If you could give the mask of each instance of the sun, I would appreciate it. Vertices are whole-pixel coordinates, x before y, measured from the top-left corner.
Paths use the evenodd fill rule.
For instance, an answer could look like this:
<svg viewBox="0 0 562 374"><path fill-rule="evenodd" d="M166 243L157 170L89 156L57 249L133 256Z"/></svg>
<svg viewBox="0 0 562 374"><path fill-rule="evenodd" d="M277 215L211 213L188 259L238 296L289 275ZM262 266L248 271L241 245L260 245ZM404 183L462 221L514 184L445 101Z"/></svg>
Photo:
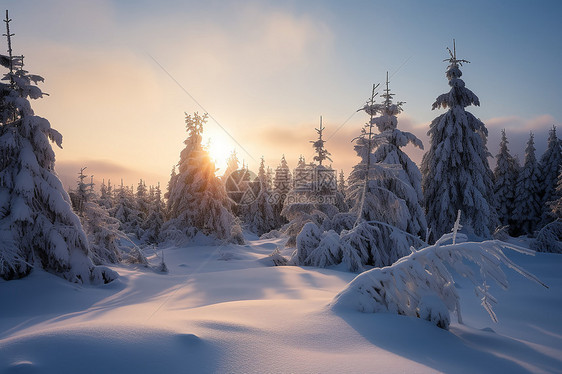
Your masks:
<svg viewBox="0 0 562 374"><path fill-rule="evenodd" d="M226 168L227 161L230 155L235 148L228 139L223 136L215 134L212 134L207 138L205 143L208 151L211 158L214 162L217 169L218 167L217 175L222 175Z"/></svg>

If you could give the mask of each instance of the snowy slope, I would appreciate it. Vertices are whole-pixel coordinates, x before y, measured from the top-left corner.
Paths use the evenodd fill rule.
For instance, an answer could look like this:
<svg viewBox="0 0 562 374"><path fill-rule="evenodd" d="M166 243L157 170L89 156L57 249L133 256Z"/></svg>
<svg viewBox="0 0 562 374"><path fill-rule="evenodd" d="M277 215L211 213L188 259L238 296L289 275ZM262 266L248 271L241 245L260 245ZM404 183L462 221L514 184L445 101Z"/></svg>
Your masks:
<svg viewBox="0 0 562 374"><path fill-rule="evenodd" d="M334 314L325 306L355 275L335 270L292 267L270 267L264 258L279 244L274 240L256 240L245 246L191 246L184 248L166 248L164 252L169 274L161 274L145 268L125 265L112 267L122 275L116 282L100 287L78 286L41 271L36 271L28 278L10 282L0 281L0 298L5 301L0 310L0 373L308 373L431 373L435 372L474 373L562 373L562 255L540 254L534 257L515 254L509 256L551 286L548 291L506 269L511 285L510 291L493 290L500 303L495 309L500 321L495 325L479 305L468 282L459 279L464 325L452 323L450 331L441 330L427 322L403 316L349 312Z"/></svg>

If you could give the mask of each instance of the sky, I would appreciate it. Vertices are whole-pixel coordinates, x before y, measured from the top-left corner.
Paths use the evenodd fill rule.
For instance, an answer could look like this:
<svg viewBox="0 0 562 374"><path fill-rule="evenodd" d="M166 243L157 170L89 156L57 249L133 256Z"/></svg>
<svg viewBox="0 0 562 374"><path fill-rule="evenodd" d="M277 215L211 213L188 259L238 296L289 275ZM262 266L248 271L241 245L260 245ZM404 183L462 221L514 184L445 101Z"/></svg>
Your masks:
<svg viewBox="0 0 562 374"><path fill-rule="evenodd" d="M184 113L208 112L210 117L204 133L220 173L232 149L255 171L261 157L274 169L283 154L292 168L301 154L312 162L315 130L322 115L327 149L332 153L333 167L347 173L358 160L351 142L368 119L365 113L357 111L369 97L373 83L383 84L388 70L394 99L405 102L397 127L418 135L428 150L429 140L426 135L429 123L444 110L430 110L434 99L449 89L445 75L447 50L456 39L457 57L471 61L462 67L464 83L479 97L482 106L466 108L485 123L489 131L488 148L492 156L497 153L501 129L506 129L511 152L523 159L529 132L534 131L538 158L545 149L548 130L562 121L560 62L562 58L562 30L559 25L562 3L558 1L385 1L283 1L67 0L6 0L2 3L10 13L14 53L25 55L26 69L45 78L41 88L50 95L31 103L36 114L46 118L63 136L63 149L56 149L56 169L66 187L73 186L81 166L97 181L111 179L113 184L136 185L141 177L149 186L158 183L165 187L186 138ZM408 147L406 151L418 165L424 152ZM0 49L7 49L6 40L1 40Z"/></svg>

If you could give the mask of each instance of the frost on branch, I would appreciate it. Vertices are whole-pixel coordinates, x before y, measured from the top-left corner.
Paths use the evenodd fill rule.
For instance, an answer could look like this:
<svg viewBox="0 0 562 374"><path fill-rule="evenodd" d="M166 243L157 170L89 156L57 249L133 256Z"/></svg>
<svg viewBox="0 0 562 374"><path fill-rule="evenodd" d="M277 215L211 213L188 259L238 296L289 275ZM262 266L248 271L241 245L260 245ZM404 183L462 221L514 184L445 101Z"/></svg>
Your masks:
<svg viewBox="0 0 562 374"><path fill-rule="evenodd" d="M444 235L436 244L417 251L387 267L371 269L359 275L342 291L334 298L330 306L334 310L346 310L353 309L367 313L391 313L425 319L444 329L448 329L450 321L450 312L455 312L460 324L462 322L459 299L454 280L448 268L452 268L459 274L467 278L474 284L476 293L481 300L481 304L495 323L497 318L492 308L496 301L489 291L487 280L493 280L504 289L508 289L508 280L500 265L508 267L541 285L546 286L535 277L514 263L503 252L504 248L531 255L535 253L531 250L525 249L494 240L479 243L467 242L464 234L456 233L456 244L450 244L454 239L454 233ZM475 273L465 262L466 260L476 265L479 271Z"/></svg>
<svg viewBox="0 0 562 374"><path fill-rule="evenodd" d="M530 247L534 250L538 252L558 253L562 253L562 222L559 218L557 220L548 224L539 231L535 239L531 242Z"/></svg>

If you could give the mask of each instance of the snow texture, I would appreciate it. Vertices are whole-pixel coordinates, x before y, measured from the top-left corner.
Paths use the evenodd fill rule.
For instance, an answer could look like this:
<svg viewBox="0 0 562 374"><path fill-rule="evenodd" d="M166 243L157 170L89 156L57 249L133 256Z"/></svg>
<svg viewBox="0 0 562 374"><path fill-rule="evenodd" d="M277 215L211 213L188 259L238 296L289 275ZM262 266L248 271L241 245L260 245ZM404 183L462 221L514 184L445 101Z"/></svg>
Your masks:
<svg viewBox="0 0 562 374"><path fill-rule="evenodd" d="M493 321L498 321L492 305L497 301L489 291L488 280L493 280L506 290L509 284L507 278L500 265L513 269L527 278L543 285L536 277L529 273L505 256L502 249L511 249L528 255L535 252L498 241L486 241L481 243L465 242L456 244L455 240L466 240L466 235L455 232L445 235L433 245L414 252L388 267L371 269L359 275L342 291L336 296L331 304L331 308L335 310L353 309L367 313L392 313L425 319L444 329L448 329L450 324L450 312L456 313L459 323L462 323L459 295L455 287L455 281L447 266L451 267L460 275L469 279L474 285L474 291L481 301L481 305L489 314ZM476 265L479 271L475 272L462 260L467 260ZM444 243L452 240L451 244Z"/></svg>

